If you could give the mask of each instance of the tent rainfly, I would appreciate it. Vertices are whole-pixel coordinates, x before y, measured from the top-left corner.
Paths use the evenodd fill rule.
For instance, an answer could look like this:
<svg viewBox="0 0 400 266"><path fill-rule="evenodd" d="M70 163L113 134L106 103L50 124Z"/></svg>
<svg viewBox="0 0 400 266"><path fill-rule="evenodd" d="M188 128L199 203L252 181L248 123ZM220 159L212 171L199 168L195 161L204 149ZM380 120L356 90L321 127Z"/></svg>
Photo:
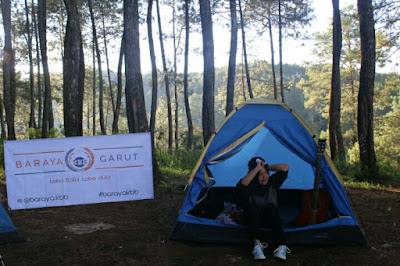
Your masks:
<svg viewBox="0 0 400 266"><path fill-rule="evenodd" d="M312 190L314 185L317 157L317 139L310 129L294 111L284 104L274 100L266 99L252 99L244 103L229 114L209 141L191 175L189 188L178 216L176 224L171 236L173 240L213 243L231 243L242 244L251 242L246 225L240 220L241 210L235 205L235 187L237 183L247 172L247 164L250 158L260 156L265 159L268 164L287 163L290 167L288 177L281 187L279 194L279 209L282 220L284 231L288 244L330 244L367 245L367 239L356 218L349 203L341 176L328 155L324 153L321 160L321 183L319 188L331 197L327 208L329 219L321 223L299 226L295 224L296 218L301 213L303 192ZM271 240L271 230L263 227L264 241Z"/></svg>

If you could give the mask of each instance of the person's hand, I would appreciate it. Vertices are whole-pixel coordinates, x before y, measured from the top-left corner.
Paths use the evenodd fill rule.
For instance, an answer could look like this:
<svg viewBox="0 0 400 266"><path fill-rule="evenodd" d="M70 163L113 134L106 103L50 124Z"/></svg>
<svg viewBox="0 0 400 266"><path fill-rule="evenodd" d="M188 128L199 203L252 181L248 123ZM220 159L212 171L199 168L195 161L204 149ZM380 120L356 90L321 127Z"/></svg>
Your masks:
<svg viewBox="0 0 400 266"><path fill-rule="evenodd" d="M261 159L257 159L257 167L260 171L263 167L264 169L265 163L262 159L261 161Z"/></svg>

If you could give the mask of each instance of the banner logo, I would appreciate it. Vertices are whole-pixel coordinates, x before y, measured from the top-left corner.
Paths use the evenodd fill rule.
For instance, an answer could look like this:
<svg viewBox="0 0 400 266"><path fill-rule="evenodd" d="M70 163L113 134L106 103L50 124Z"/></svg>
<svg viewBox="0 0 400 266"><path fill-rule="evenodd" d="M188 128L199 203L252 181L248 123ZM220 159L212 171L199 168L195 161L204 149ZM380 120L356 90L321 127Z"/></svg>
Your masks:
<svg viewBox="0 0 400 266"><path fill-rule="evenodd" d="M93 165L95 160L94 161L94 156L93 152L89 149L85 147L81 149L76 149L74 148L69 150L66 155L65 159L66 164L70 170L77 172L86 171L90 169Z"/></svg>

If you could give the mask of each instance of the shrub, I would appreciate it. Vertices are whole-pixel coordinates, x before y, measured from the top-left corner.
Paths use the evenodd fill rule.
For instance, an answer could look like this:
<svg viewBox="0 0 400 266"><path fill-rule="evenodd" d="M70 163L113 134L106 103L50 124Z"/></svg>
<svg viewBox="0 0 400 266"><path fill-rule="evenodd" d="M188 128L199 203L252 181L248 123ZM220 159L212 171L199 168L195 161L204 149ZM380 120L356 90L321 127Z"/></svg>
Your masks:
<svg viewBox="0 0 400 266"><path fill-rule="evenodd" d="M158 163L161 168L169 168L167 167L173 168L190 171L193 169L199 158L201 154L202 150L200 149L189 149L185 150L183 149L172 151L165 150L161 149L155 149L155 155L157 159Z"/></svg>

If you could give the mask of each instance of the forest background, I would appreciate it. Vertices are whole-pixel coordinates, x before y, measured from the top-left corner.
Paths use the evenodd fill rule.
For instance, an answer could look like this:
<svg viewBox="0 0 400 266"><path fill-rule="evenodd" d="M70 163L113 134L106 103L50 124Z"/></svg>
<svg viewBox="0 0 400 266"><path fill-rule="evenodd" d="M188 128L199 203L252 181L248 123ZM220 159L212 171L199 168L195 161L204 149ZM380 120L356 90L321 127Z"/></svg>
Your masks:
<svg viewBox="0 0 400 266"><path fill-rule="evenodd" d="M386 176L400 177L400 100L399 96L400 80L398 65L400 23L397 15L400 10L400 1L347 1L346 5L340 5L340 24L339 83L333 85L333 73L335 31L335 21L317 33L311 26L317 15L313 9L313 1L303 0L279 1L173 1L97 1L59 0L43 1L1 0L3 30L0 36L0 46L4 47L0 77L3 88L0 101L1 135L2 140L106 134L119 134L133 132L152 131L155 149L172 151L191 149L201 150L215 129L233 107L250 98L267 97L284 102L299 114L319 137L332 139L331 122L339 122L342 152L331 144L328 150L339 166L367 167L357 176L377 179ZM366 78L361 78L363 62L362 37L363 6L359 2L369 3L373 16L374 43L373 70L368 76L375 82L367 90L369 97L368 110L361 113L369 116L372 139L366 139L376 158L364 160L360 157L360 91ZM332 91L339 91L339 118L332 113ZM339 1L326 1L326 9L333 13L332 3L339 8ZM295 56L310 59L305 62L292 63ZM220 58L227 58L229 52L229 62L221 63ZM144 73L141 69L153 71ZM307 49L298 48L303 44Z"/></svg>

